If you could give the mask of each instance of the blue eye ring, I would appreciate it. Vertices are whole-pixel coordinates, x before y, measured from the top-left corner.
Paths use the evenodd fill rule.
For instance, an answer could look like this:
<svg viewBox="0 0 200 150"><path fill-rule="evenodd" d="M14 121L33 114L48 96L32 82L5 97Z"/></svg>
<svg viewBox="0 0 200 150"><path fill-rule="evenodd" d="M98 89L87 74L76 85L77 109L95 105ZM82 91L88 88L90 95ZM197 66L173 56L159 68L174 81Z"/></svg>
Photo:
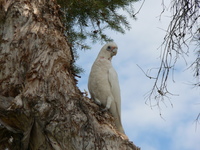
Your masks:
<svg viewBox="0 0 200 150"><path fill-rule="evenodd" d="M111 46L109 46L108 45L107 50L110 50L111 48Z"/></svg>

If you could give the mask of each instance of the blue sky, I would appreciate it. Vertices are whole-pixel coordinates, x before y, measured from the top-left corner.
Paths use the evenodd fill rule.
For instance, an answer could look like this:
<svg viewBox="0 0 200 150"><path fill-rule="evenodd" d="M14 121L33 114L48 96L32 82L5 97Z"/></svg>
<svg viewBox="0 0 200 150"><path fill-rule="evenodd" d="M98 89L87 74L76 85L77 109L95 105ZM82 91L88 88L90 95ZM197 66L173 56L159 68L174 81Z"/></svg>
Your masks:
<svg viewBox="0 0 200 150"><path fill-rule="evenodd" d="M118 46L118 54L113 58L112 62L114 67L118 73L121 91L122 107L122 122L126 133L129 139L144 150L200 150L200 124L196 127L195 120L200 110L200 92L198 88L193 88L189 83L194 82L192 71L185 69L188 67L181 58L177 65L174 76L176 83L169 82L169 90L173 93L180 95L178 96L172 96L170 100L173 104L173 108L166 100L166 105L161 106L161 111L163 119L160 117L158 109L156 107L152 109L147 105L145 103L145 95L152 88L154 81L147 78L138 67L137 64L145 70L160 66L159 65L159 56L160 52L158 48L163 41L165 33L162 29L166 29L169 22L169 13L163 14L161 20L159 20L159 16L162 10L161 1L152 0L150 1L146 1L142 9L138 15L136 21L130 20L132 28L123 35L115 32L108 31L109 36L112 37ZM96 44L91 44L92 49L88 51L79 51L80 58L76 63L86 71L81 76L78 85L81 90L88 90L87 87L88 78L92 64L103 45L98 43ZM194 58L193 54L191 53L188 58L188 64L191 63ZM135 10L139 9L141 2L134 4Z"/></svg>

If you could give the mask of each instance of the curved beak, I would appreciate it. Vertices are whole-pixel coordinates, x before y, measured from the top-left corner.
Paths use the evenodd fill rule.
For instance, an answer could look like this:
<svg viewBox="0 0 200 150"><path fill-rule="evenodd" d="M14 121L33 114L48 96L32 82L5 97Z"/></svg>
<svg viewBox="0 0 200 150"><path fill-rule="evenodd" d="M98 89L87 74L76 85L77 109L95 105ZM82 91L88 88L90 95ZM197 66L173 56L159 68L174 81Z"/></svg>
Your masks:
<svg viewBox="0 0 200 150"><path fill-rule="evenodd" d="M111 48L112 56L113 56L117 54L117 47L113 47Z"/></svg>

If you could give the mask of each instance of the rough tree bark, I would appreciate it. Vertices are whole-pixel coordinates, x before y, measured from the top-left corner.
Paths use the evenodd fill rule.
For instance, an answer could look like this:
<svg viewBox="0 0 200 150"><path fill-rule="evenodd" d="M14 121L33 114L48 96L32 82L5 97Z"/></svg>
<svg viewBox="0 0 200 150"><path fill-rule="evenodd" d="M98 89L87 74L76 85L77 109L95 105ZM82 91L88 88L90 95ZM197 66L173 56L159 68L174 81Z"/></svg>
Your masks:
<svg viewBox="0 0 200 150"><path fill-rule="evenodd" d="M54 0L0 0L0 149L19 150L24 150L28 149L33 150L104 150L135 150L138 148L131 142L125 139L115 130L113 118L108 112L102 114L96 112L99 112L99 107L81 93L77 87L76 82L72 70L72 66L73 56L69 47L64 33L62 24L59 18L59 7Z"/></svg>

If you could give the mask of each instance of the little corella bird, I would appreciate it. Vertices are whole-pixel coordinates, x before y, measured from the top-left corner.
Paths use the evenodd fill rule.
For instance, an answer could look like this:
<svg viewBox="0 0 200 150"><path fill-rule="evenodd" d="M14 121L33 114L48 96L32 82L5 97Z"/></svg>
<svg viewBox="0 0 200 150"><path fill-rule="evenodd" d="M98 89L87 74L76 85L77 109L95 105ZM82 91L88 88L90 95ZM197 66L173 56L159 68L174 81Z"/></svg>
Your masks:
<svg viewBox="0 0 200 150"><path fill-rule="evenodd" d="M115 42L110 42L106 44L105 44L100 51L91 69L91 71L89 76L88 87L91 97L98 105L103 105L105 108L102 110L109 110L115 119L115 123L117 128L120 132L124 134L124 130L122 126L121 119L121 101L120 90L117 73L116 72L112 65L111 61L112 57L116 55L117 53L118 48Z"/></svg>

